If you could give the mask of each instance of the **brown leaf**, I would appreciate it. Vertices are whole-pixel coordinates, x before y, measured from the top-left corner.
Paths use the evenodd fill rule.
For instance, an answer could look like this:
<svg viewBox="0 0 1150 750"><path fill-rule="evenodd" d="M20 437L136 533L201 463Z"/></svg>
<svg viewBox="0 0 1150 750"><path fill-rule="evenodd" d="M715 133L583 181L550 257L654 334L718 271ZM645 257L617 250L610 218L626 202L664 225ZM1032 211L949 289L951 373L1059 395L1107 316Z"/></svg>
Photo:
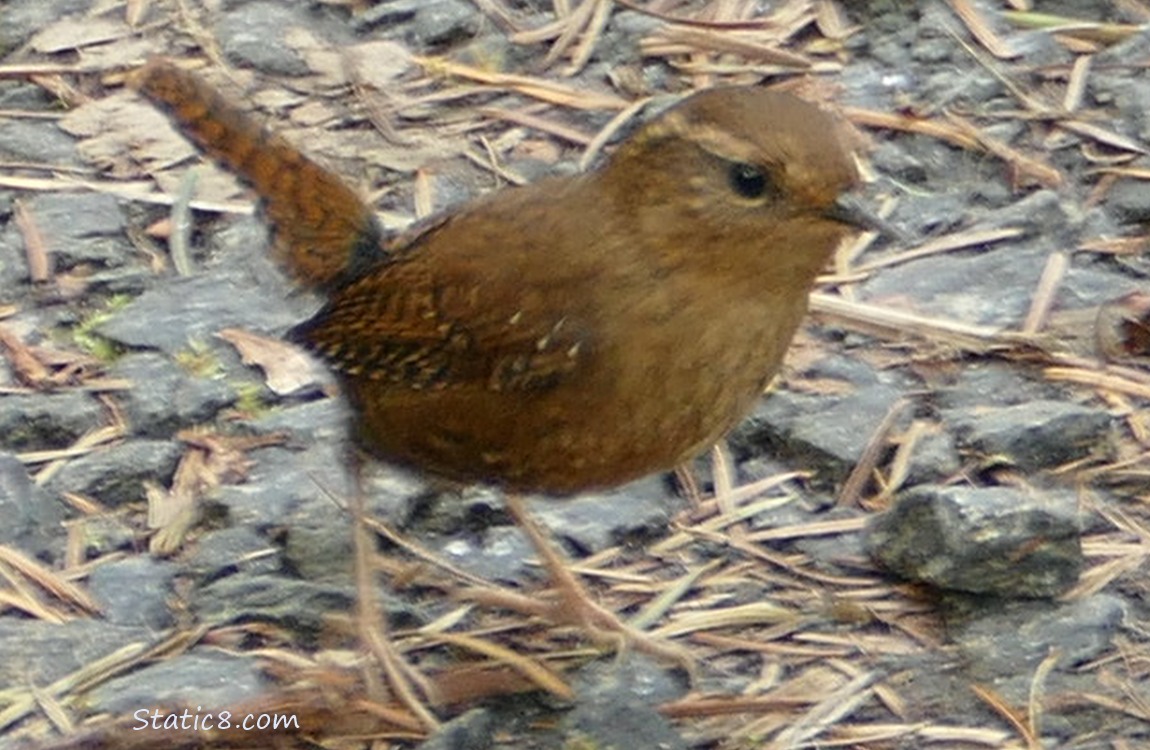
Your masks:
<svg viewBox="0 0 1150 750"><path fill-rule="evenodd" d="M281 340L262 336L239 329L231 328L220 331L217 335L234 346L240 354L244 364L255 365L264 370L267 387L279 395L288 395L312 386L318 382L316 366L313 360L298 348Z"/></svg>

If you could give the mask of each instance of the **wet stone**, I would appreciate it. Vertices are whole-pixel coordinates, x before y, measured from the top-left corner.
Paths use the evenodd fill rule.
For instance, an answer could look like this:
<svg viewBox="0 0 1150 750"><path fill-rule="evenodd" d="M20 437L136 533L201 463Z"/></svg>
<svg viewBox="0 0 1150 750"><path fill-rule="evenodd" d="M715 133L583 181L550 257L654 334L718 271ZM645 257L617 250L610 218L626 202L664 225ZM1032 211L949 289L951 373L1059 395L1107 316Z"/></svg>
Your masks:
<svg viewBox="0 0 1150 750"><path fill-rule="evenodd" d="M10 159L28 162L66 166L79 166L81 162L77 152L75 139L58 128L55 124L40 121L11 120L0 125L0 154L4 154ZM11 104L5 105L0 99L0 106L12 106Z"/></svg>
<svg viewBox="0 0 1150 750"><path fill-rule="evenodd" d="M358 16L356 20L357 29L377 28L392 31L401 28L405 36L418 48L446 46L474 36L483 25L483 19L470 4L457 0L394 0L390 2L378 4Z"/></svg>
<svg viewBox="0 0 1150 750"><path fill-rule="evenodd" d="M0 448L16 451L42 450L69 446L85 433L101 425L105 419L104 411L98 401L89 394L76 391L66 391L61 393L25 395L7 395L0 399Z"/></svg>
<svg viewBox="0 0 1150 750"><path fill-rule="evenodd" d="M579 695L579 702L560 722L559 733L564 741L554 746L579 747L581 742L590 747L614 747L657 748L669 750L685 750L690 747L671 722L658 712L657 706L682 697L686 691L684 685L664 668L644 655L636 653L627 655L623 664L606 665L598 664L580 675L575 688Z"/></svg>
<svg viewBox="0 0 1150 750"><path fill-rule="evenodd" d="M23 464L10 454L0 452L0 520L0 545L12 547L34 557L51 557L58 553L65 532L61 524L64 515L62 506L52 500L49 494L33 483Z"/></svg>
<svg viewBox="0 0 1150 750"><path fill-rule="evenodd" d="M167 357L156 353L147 352L124 356L113 364L108 373L109 377L122 378L132 381L132 387L118 395L119 401L124 408L135 434L150 437L170 436L180 429L212 420L219 411L235 402L236 394L225 382L217 378L197 377L189 374Z"/></svg>
<svg viewBox="0 0 1150 750"><path fill-rule="evenodd" d="M27 201L27 208L36 221L55 257L67 267L83 262L95 261L105 266L118 266L123 264L125 259L133 257L136 253L126 239L124 217L118 201L110 195L99 193L49 193L37 196ZM15 227L9 227L7 231L15 231Z"/></svg>
<svg viewBox="0 0 1150 750"><path fill-rule="evenodd" d="M901 495L889 511L872 519L867 532L867 548L879 564L902 577L946 589L1011 597L1052 597L1064 591L1076 582L1083 565L1076 497L1072 492L1061 490L1040 491L998 487L986 488L923 486Z"/></svg>
<svg viewBox="0 0 1150 750"><path fill-rule="evenodd" d="M129 550L136 551L143 546L140 542L137 531L123 519L114 515L104 514L91 516L82 516L71 523L69 527L78 540L83 559L90 560L120 550Z"/></svg>
<svg viewBox="0 0 1150 750"><path fill-rule="evenodd" d="M409 28L408 34L417 46L434 48L447 46L464 41L476 35L482 27L483 20L471 4L460 0L434 0L430 2L422 2Z"/></svg>
<svg viewBox="0 0 1150 750"><path fill-rule="evenodd" d="M952 477L960 471L962 462L954 436L940 424L932 424L916 442L907 468L907 482L910 486L931 482L938 482Z"/></svg>
<svg viewBox="0 0 1150 750"><path fill-rule="evenodd" d="M606 492L582 494L554 503L545 499L529 503L529 510L555 537L566 540L580 555L591 555L621 543L650 541L665 536L672 514L683 506L683 502L672 493L662 476L654 475Z"/></svg>
<svg viewBox="0 0 1150 750"><path fill-rule="evenodd" d="M88 694L88 703L93 713L109 713L116 716L150 716L150 711L159 708L175 709L177 713L186 708L190 715L203 712L235 711L237 706L271 688L260 674L256 659L232 656L208 649L201 649L170 658L159 660L121 677L114 678L92 689ZM149 709L143 714L136 714L142 709ZM138 730L141 724L132 724Z"/></svg>
<svg viewBox="0 0 1150 750"><path fill-rule="evenodd" d="M313 511L321 509L330 516L336 513L332 498L341 499L351 498L351 479L345 465L346 455L339 446L320 442L305 450L271 447L251 452L248 457L252 462L247 483L220 487L215 501L226 508L233 523L246 525L259 530L292 524L312 516Z"/></svg>
<svg viewBox="0 0 1150 750"><path fill-rule="evenodd" d="M68 462L48 484L52 491L70 491L89 496L106 505L113 506L144 500L144 481L150 481L165 486L169 485L183 450L176 442L155 440L129 440L121 444L106 448L101 448Z"/></svg>
<svg viewBox="0 0 1150 750"><path fill-rule="evenodd" d="M340 513L329 503L325 510L320 504L313 505L314 512L302 518L297 514L286 531L282 552L282 559L288 568L307 580L328 581L350 578L353 574L354 550L352 543L353 531L350 519L346 514Z"/></svg>
<svg viewBox="0 0 1150 750"><path fill-rule="evenodd" d="M735 429L728 439L733 450L739 455L763 453L794 458L804 465L818 470L820 482L838 482L846 477L860 458L870 438L902 395L902 391L887 385L878 384L859 388L844 397L820 396L780 392L761 402L748 419ZM910 419L909 410L898 421L903 428Z"/></svg>
<svg viewBox="0 0 1150 750"><path fill-rule="evenodd" d="M153 631L163 630L174 625L174 618L168 606L168 600L172 594L172 582L179 568L175 565L146 556L140 556L112 562L95 567L88 581L88 590L100 605L104 619L113 624L129 626L141 626Z"/></svg>
<svg viewBox="0 0 1150 750"><path fill-rule="evenodd" d="M285 37L294 29L311 29L313 25L306 14L292 7L270 2L254 2L244 4L220 14L215 26L216 37L223 52L232 62L264 72L278 75L299 76L308 74L310 70L304 58L286 42Z"/></svg>
<svg viewBox="0 0 1150 750"><path fill-rule="evenodd" d="M899 307L909 307L919 313L983 325L1016 325L1025 315L1049 252L1038 243L1014 239L1004 252L989 251L969 254L926 257L887 269L881 274L860 284L860 298L876 302L891 298L907 300Z"/></svg>
<svg viewBox="0 0 1150 750"><path fill-rule="evenodd" d="M134 627L122 627L95 619L77 619L61 623L56 623L5 616L0 618L0 686L34 685L45 686L130 644L150 641L153 637L146 629Z"/></svg>
<svg viewBox="0 0 1150 750"><path fill-rule="evenodd" d="M1107 196L1107 203L1114 210L1119 221L1132 224L1150 222L1150 192L1142 181L1131 180L1120 180L1112 187Z"/></svg>
<svg viewBox="0 0 1150 750"><path fill-rule="evenodd" d="M271 574L281 571L282 561L279 549L262 536L249 528L242 526L206 532L196 540L193 548L185 563L188 570L207 582L239 573L253 575Z"/></svg>
<svg viewBox="0 0 1150 750"><path fill-rule="evenodd" d="M1113 645L1113 639L1127 614L1127 606L1120 598L1107 594L1098 594L1072 602L1055 602L1027 601L997 602L993 607L979 607L970 615L949 618L948 628L967 661L967 671L977 680L999 684L1004 679L1022 676L1022 682L1017 687L1029 684L1038 665L1053 654L1057 655L1057 670L1069 671L1099 657Z"/></svg>
<svg viewBox="0 0 1150 750"><path fill-rule="evenodd" d="M426 542L430 548L454 566L463 568L480 577L488 580L515 583L520 583L528 579L536 579L542 575L536 566L527 563L534 559L534 549L522 532L512 526L495 526L485 531L482 535L462 534L430 539Z"/></svg>
<svg viewBox="0 0 1150 750"><path fill-rule="evenodd" d="M0 4L0 54L4 54L24 43L30 36L61 17L71 14L84 12L90 9L91 0L7 0Z"/></svg>
<svg viewBox="0 0 1150 750"><path fill-rule="evenodd" d="M954 425L961 441L983 455L1004 457L1023 469L1051 468L1086 456L1103 447L1109 434L1111 419L1104 411L1062 401L1038 400L1012 406L950 412L946 421Z"/></svg>
<svg viewBox="0 0 1150 750"><path fill-rule="evenodd" d="M478 708L467 711L440 726L431 738L417 746L416 750L487 750L495 746L495 730L501 728L497 723L494 712L485 708Z"/></svg>
<svg viewBox="0 0 1150 750"><path fill-rule="evenodd" d="M940 406L944 409L977 409L990 406L1010 406L1036 400L1055 399L1059 392L1048 383L1027 378L1015 368L999 361L965 366L950 383L940 390L938 400Z"/></svg>
<svg viewBox="0 0 1150 750"><path fill-rule="evenodd" d="M271 622L297 634L303 642L313 644L323 628L326 617L333 613L347 613L355 608L354 592L350 586L336 587L274 575L245 575L225 577L196 591L192 597L191 610L198 621L214 624L255 621Z"/></svg>
<svg viewBox="0 0 1150 750"><path fill-rule="evenodd" d="M232 273L220 272L172 280L166 284L146 292L95 328L99 334L128 347L159 350L172 357L194 344L223 347L213 336L222 329L235 326L258 332L278 333L299 321L284 299L264 294Z"/></svg>

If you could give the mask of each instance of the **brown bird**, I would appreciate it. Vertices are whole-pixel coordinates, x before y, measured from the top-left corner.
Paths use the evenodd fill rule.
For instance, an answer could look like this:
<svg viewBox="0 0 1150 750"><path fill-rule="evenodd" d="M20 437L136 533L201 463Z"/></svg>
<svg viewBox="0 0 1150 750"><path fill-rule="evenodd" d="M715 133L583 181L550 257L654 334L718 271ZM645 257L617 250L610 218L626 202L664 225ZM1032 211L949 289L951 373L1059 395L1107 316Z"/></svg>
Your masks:
<svg viewBox="0 0 1150 750"><path fill-rule="evenodd" d="M278 257L291 275L326 295L326 306L290 333L338 373L354 411L359 442L374 455L454 480L496 485L509 490L508 507L529 532L565 599L586 623L643 639L592 603L522 511L517 492L564 494L612 486L678 465L707 449L747 413L776 371L804 314L815 277L855 222L838 200L858 180L852 155L834 118L795 96L754 87L718 88L694 94L639 128L598 170L490 194L400 237L386 240L369 207L337 177L258 125L200 80L169 63L152 60L134 79L139 90L166 110L194 142L254 186L273 227Z"/></svg>

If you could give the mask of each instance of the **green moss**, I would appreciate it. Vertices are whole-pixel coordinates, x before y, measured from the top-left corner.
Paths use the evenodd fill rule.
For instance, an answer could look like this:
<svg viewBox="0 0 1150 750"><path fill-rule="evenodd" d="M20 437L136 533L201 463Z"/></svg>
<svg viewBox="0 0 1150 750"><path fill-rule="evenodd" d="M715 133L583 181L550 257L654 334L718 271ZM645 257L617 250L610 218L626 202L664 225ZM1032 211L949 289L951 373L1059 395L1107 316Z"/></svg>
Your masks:
<svg viewBox="0 0 1150 750"><path fill-rule="evenodd" d="M268 413L271 407L265 397L266 391L262 384L252 381L244 381L231 384L237 395L237 400L233 409L250 418L257 418Z"/></svg>
<svg viewBox="0 0 1150 750"><path fill-rule="evenodd" d="M130 295L120 294L109 297L104 304L81 320L71 331L71 339L77 347L104 363L113 361L123 352L116 343L98 333L96 329L129 304L133 299Z"/></svg>
<svg viewBox="0 0 1150 750"><path fill-rule="evenodd" d="M175 354L174 359L177 365L194 377L206 379L216 379L222 377L224 373L223 365L212 348L202 341L189 341L188 347Z"/></svg>

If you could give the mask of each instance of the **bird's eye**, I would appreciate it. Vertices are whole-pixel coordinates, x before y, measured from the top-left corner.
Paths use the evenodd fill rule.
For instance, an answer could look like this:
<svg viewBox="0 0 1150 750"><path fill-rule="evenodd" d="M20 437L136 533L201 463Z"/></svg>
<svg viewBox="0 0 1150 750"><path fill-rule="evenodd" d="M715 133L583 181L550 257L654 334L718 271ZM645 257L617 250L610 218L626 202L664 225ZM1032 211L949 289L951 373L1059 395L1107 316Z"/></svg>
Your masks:
<svg viewBox="0 0 1150 750"><path fill-rule="evenodd" d="M729 179L731 187L739 196L748 199L754 199L762 197L768 190L768 178L762 169L754 165L745 163L735 163L729 167Z"/></svg>

